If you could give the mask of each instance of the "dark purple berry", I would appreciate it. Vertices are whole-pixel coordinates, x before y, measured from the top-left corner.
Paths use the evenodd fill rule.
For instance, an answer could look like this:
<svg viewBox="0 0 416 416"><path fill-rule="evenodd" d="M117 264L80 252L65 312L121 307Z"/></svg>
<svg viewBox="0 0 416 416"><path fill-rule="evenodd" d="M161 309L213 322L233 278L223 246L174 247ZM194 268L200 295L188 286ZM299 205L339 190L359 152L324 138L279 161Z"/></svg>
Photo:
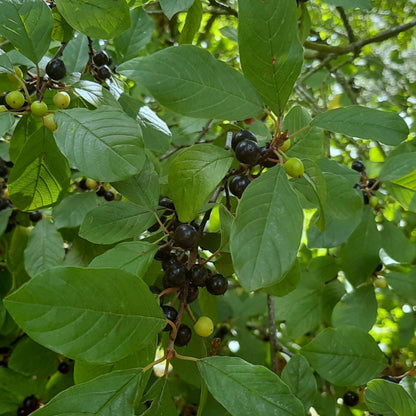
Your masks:
<svg viewBox="0 0 416 416"><path fill-rule="evenodd" d="M107 79L111 77L112 73L110 69L107 65L103 65L98 68L96 72L99 79L103 80Z"/></svg>
<svg viewBox="0 0 416 416"><path fill-rule="evenodd" d="M363 162L359 160L357 160L353 162L351 166L352 169L357 171L358 172L363 172L365 170L365 166Z"/></svg>
<svg viewBox="0 0 416 416"><path fill-rule="evenodd" d="M343 401L346 406L353 407L357 405L359 401L359 397L357 393L353 391L348 391L344 394L343 399Z"/></svg>
<svg viewBox="0 0 416 416"><path fill-rule="evenodd" d="M163 281L165 287L166 284L168 285L166 287L183 287L186 282L188 274L188 271L185 265L179 264L170 266L166 271Z"/></svg>
<svg viewBox="0 0 416 416"><path fill-rule="evenodd" d="M269 158L276 159L276 156L271 152L269 147L265 146L264 146L260 148L260 158L259 163L263 166L269 168L274 166L279 162L272 160L267 159Z"/></svg>
<svg viewBox="0 0 416 416"><path fill-rule="evenodd" d="M45 70L48 76L54 80L60 80L65 77L66 73L66 69L65 64L62 60L58 59L54 59L50 61L49 61L47 65Z"/></svg>
<svg viewBox="0 0 416 416"><path fill-rule="evenodd" d="M357 190L361 190L362 188L362 186L361 185L357 183L358 184L355 184L353 188Z"/></svg>
<svg viewBox="0 0 416 416"><path fill-rule="evenodd" d="M197 299L199 294L199 290L198 287L191 285L190 284L188 288L187 299L186 298L188 304L189 304L193 302Z"/></svg>
<svg viewBox="0 0 416 416"><path fill-rule="evenodd" d="M152 294L157 295L159 295L161 293L161 289L156 286L153 285L149 287L150 290Z"/></svg>
<svg viewBox="0 0 416 416"><path fill-rule="evenodd" d="M70 370L70 368L69 364L65 362L61 362L58 367L58 371L63 374L67 374Z"/></svg>
<svg viewBox="0 0 416 416"><path fill-rule="evenodd" d="M29 214L29 217L31 221L36 223L36 222L40 221L43 217L42 213L39 211L34 211Z"/></svg>
<svg viewBox="0 0 416 416"><path fill-rule="evenodd" d="M106 192L107 192L103 186L101 186L97 189L96 194L96 195L101 197L104 196L105 196Z"/></svg>
<svg viewBox="0 0 416 416"><path fill-rule="evenodd" d="M162 308L163 311L165 315L166 319L174 323L177 317L178 313L176 309L172 307L167 305L163 305ZM171 325L167 324L163 330L164 331L166 332L171 330L172 329Z"/></svg>
<svg viewBox="0 0 416 416"><path fill-rule="evenodd" d="M0 361L0 368L4 368L7 367L7 362L3 361Z"/></svg>
<svg viewBox="0 0 416 416"><path fill-rule="evenodd" d="M257 143L257 139L255 135L251 132L247 130L241 130L235 134L232 139L231 146L234 151L237 145L237 144L246 139Z"/></svg>
<svg viewBox="0 0 416 416"><path fill-rule="evenodd" d="M251 140L245 139L238 143L235 149L235 154L238 161L250 165L255 165L257 162L260 155L260 149L256 142Z"/></svg>
<svg viewBox="0 0 416 416"><path fill-rule="evenodd" d="M206 283L206 279L210 276L211 273L209 269L201 265L197 264L196 264L191 267L190 272L190 280L193 286L197 286L204 287Z"/></svg>
<svg viewBox="0 0 416 416"><path fill-rule="evenodd" d="M107 191L104 195L104 199L107 201L113 201L115 197L114 193L110 191Z"/></svg>
<svg viewBox="0 0 416 416"><path fill-rule="evenodd" d="M171 249L170 246L165 246L163 247L162 247L155 253L154 258L155 260L160 261L166 261L170 259L170 253Z"/></svg>
<svg viewBox="0 0 416 416"><path fill-rule="evenodd" d="M176 245L184 249L189 249L194 247L197 241L198 233L196 229L190 224L180 224L175 229L173 238Z"/></svg>
<svg viewBox="0 0 416 416"><path fill-rule="evenodd" d="M36 409L38 409L37 408L39 404L38 400L34 395L30 395L32 396L29 396L24 399L22 404L25 409L32 411Z"/></svg>
<svg viewBox="0 0 416 416"><path fill-rule="evenodd" d="M22 406L19 406L18 410L17 411L17 415L20 416L26 416L30 414L31 412L30 410L26 409Z"/></svg>
<svg viewBox="0 0 416 416"><path fill-rule="evenodd" d="M372 190L378 190L380 186L380 184L378 180L376 179L369 179L368 182L367 186L368 188L372 188Z"/></svg>
<svg viewBox="0 0 416 416"><path fill-rule="evenodd" d="M81 179L78 183L78 187L83 190L88 190L88 188L86 184L86 178Z"/></svg>
<svg viewBox="0 0 416 416"><path fill-rule="evenodd" d="M159 201L159 206L161 206L170 210L173 211L175 210L175 207L173 203L171 198L167 197L161 197Z"/></svg>
<svg viewBox="0 0 416 416"><path fill-rule="evenodd" d="M242 198L241 197L244 191L250 183L251 182L249 178L247 176L243 175L236 175L230 180L229 187L230 192L238 198Z"/></svg>
<svg viewBox="0 0 416 416"><path fill-rule="evenodd" d="M176 346L180 347L184 346L188 344L192 336L192 332L189 326L185 325L186 324L181 324L178 329L176 338L174 342Z"/></svg>
<svg viewBox="0 0 416 416"><path fill-rule="evenodd" d="M105 65L107 65L109 62L109 57L106 51L102 50L100 51L98 51L93 54L92 59L94 64L99 67Z"/></svg>
<svg viewBox="0 0 416 416"><path fill-rule="evenodd" d="M211 276L206 280L206 287L209 293L213 294L214 295L222 295L227 291L228 287L228 281L223 275L219 274L215 274Z"/></svg>

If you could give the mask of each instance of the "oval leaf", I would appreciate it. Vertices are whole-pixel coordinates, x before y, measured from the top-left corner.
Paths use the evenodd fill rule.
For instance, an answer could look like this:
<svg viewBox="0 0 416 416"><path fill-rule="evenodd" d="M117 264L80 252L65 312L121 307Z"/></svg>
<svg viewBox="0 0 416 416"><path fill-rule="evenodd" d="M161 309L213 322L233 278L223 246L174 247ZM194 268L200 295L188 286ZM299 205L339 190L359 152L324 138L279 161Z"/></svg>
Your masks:
<svg viewBox="0 0 416 416"><path fill-rule="evenodd" d="M328 111L319 115L312 120L311 125L335 132L365 139L375 140L388 145L397 145L406 139L409 133L408 127L404 120L397 114L392 112L386 112L359 106L347 106L349 107L340 108Z"/></svg>
<svg viewBox="0 0 416 416"><path fill-rule="evenodd" d="M317 335L315 339L301 349L301 353L306 357L313 368L324 378L335 385L342 386L354 386L363 385L373 378L379 375L387 365L385 356L379 348L373 338L366 332L356 327L350 326L335 328L327 328Z"/></svg>
<svg viewBox="0 0 416 416"><path fill-rule="evenodd" d="M112 362L120 359L152 341L157 334L166 324L165 318L156 300L144 282L137 277L119 269L87 269L71 267L59 267L42 272L6 298L5 305L11 315L23 330L39 344L71 358L78 358L88 362L105 363Z"/></svg>
<svg viewBox="0 0 416 416"><path fill-rule="evenodd" d="M184 45L164 49L146 57L134 59L119 65L117 72L145 86L160 103L170 109L186 116L198 118L210 118L234 120L244 119L258 115L262 110L262 103L252 85L239 73L231 67L215 58L207 51L191 45Z"/></svg>
<svg viewBox="0 0 416 416"><path fill-rule="evenodd" d="M55 115L55 120L58 126L55 135L56 142L61 150L71 163L75 166L85 175L98 180L111 182L125 179L139 172L145 163L145 155L140 130L137 123L120 110L105 106L101 106L99 111L91 111L84 109L75 109L60 111Z"/></svg>
<svg viewBox="0 0 416 416"><path fill-rule="evenodd" d="M243 287L248 291L252 291L274 285L283 279L286 273L292 266L296 258L301 239L303 226L303 212L298 199L289 182L283 168L279 165L269 170L253 181L245 191L238 207L236 217L231 229L230 245L233 262L237 276Z"/></svg>
<svg viewBox="0 0 416 416"><path fill-rule="evenodd" d="M272 416L303 416L305 412L302 404L290 391L287 385L275 374L263 366L253 365L237 357L209 357L198 362L198 368L209 390L216 400L223 405L232 416L240 416L265 415Z"/></svg>

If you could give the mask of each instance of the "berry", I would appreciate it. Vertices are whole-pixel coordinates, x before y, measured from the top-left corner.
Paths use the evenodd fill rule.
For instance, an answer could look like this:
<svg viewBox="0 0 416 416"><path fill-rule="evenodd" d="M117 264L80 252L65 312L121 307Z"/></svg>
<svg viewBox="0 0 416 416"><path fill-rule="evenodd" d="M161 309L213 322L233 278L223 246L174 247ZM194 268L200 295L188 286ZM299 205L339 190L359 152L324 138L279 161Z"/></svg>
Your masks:
<svg viewBox="0 0 416 416"><path fill-rule="evenodd" d="M352 391L348 391L344 394L343 399L343 401L346 406L352 407L357 405L359 401L359 397L357 393Z"/></svg>
<svg viewBox="0 0 416 416"><path fill-rule="evenodd" d="M29 214L29 217L31 221L36 223L36 222L40 221L43 217L42 213L39 211L34 211Z"/></svg>
<svg viewBox="0 0 416 416"><path fill-rule="evenodd" d="M110 191L106 191L104 195L104 199L107 201L113 201L115 197L114 193Z"/></svg>
<svg viewBox="0 0 416 416"><path fill-rule="evenodd" d="M175 210L175 207L173 203L171 198L167 197L161 197L158 204L161 206L173 211Z"/></svg>
<svg viewBox="0 0 416 416"><path fill-rule="evenodd" d="M103 65L98 68L96 74L97 72L97 77L102 80L104 80L110 78L112 73L110 69L107 65Z"/></svg>
<svg viewBox="0 0 416 416"><path fill-rule="evenodd" d="M234 151L238 143L245 139L253 141L257 143L257 139L255 135L249 131L247 130L241 130L235 134L232 139L231 146Z"/></svg>
<svg viewBox="0 0 416 416"><path fill-rule="evenodd" d="M190 224L184 223L186 224L181 224L177 226L174 232L173 238L176 245L184 249L189 249L195 246L198 237L198 233L196 229Z"/></svg>
<svg viewBox="0 0 416 416"><path fill-rule="evenodd" d="M32 411L38 408L38 400L34 395L30 395L32 396L29 396L24 399L22 404L25 409Z"/></svg>
<svg viewBox="0 0 416 416"><path fill-rule="evenodd" d="M188 290L186 302L189 304L193 302L197 299L199 295L199 291L198 287L191 285L189 285Z"/></svg>
<svg viewBox="0 0 416 416"><path fill-rule="evenodd" d="M170 266L166 271L163 281L165 288L170 287L182 287L185 283L187 279L188 271L185 265L179 264Z"/></svg>
<svg viewBox="0 0 416 416"><path fill-rule="evenodd" d="M62 109L68 108L68 107L70 104L71 99L69 94L67 92L63 91L58 91L53 98L53 103L58 107Z"/></svg>
<svg viewBox="0 0 416 416"><path fill-rule="evenodd" d="M44 117L43 118L43 125L51 131L55 131L57 128L57 126L54 120L54 114L50 113L52 114L49 114Z"/></svg>
<svg viewBox="0 0 416 416"><path fill-rule="evenodd" d="M303 176L304 172L304 166L301 160L297 158L290 158L284 163L284 167L287 174L292 177L297 178L299 178Z"/></svg>
<svg viewBox="0 0 416 416"><path fill-rule="evenodd" d="M374 280L374 282L375 286L380 289L385 289L388 285L387 279L379 277Z"/></svg>
<svg viewBox="0 0 416 416"><path fill-rule="evenodd" d="M93 54L92 59L94 64L99 67L105 65L107 65L109 62L109 57L106 51L102 50L100 51L98 51Z"/></svg>
<svg viewBox="0 0 416 416"><path fill-rule="evenodd" d="M48 107L46 103L42 101L43 102L38 101L34 101L31 105L31 111L34 116L42 117L46 115L48 111Z"/></svg>
<svg viewBox="0 0 416 416"><path fill-rule="evenodd" d="M85 181L85 188L83 189L87 189L91 190L96 189L98 185L97 181L94 180L90 178L86 178Z"/></svg>
<svg viewBox="0 0 416 416"><path fill-rule="evenodd" d="M210 318L206 316L201 316L194 325L194 329L197 334L202 337L206 337L210 336L213 332L214 328L213 322Z"/></svg>
<svg viewBox="0 0 416 416"><path fill-rule="evenodd" d="M100 197L105 195L107 191L105 189L103 186L101 186L97 189L96 194L97 196L101 196Z"/></svg>
<svg viewBox="0 0 416 416"><path fill-rule="evenodd" d="M369 179L367 186L369 188L371 188L371 190L378 190L380 186L380 184L378 180L376 179Z"/></svg>
<svg viewBox="0 0 416 416"><path fill-rule="evenodd" d="M227 291L228 287L228 282L226 278L222 275L220 274L215 274L211 276L206 280L206 287L209 293L213 294L214 295L222 295Z"/></svg>
<svg viewBox="0 0 416 416"><path fill-rule="evenodd" d="M279 148L280 150L284 152L288 150L291 146L291 144L290 139L286 139L288 140L285 140Z"/></svg>
<svg viewBox="0 0 416 416"><path fill-rule="evenodd" d="M154 258L155 260L160 261L165 261L170 259L170 246L164 246L166 247L162 247L155 253Z"/></svg>
<svg viewBox="0 0 416 416"><path fill-rule="evenodd" d="M23 95L20 91L15 90L8 93L5 98L7 105L13 109L17 109L20 108L24 105L25 101L25 97Z"/></svg>
<svg viewBox="0 0 416 416"><path fill-rule="evenodd" d="M357 190L361 190L362 188L362 186L361 185L357 183L358 184L355 184L353 188Z"/></svg>
<svg viewBox="0 0 416 416"><path fill-rule="evenodd" d="M156 286L153 285L149 287L150 290L152 294L157 295L159 295L161 293L161 289Z"/></svg>
<svg viewBox="0 0 416 416"><path fill-rule="evenodd" d="M272 157L276 158L270 150L270 148L266 146L264 146L260 148L260 159L262 159L258 162L263 166L269 168L275 166L277 163L277 161L270 160L268 159L269 157L274 158Z"/></svg>
<svg viewBox="0 0 416 416"><path fill-rule="evenodd" d="M190 280L193 286L197 286L204 287L205 285L206 280L210 275L210 270L201 265L197 264L196 264L191 267L190 272Z"/></svg>
<svg viewBox="0 0 416 416"><path fill-rule="evenodd" d="M17 415L20 416L26 416L30 414L31 412L23 407L24 406L19 406L18 410L17 411Z"/></svg>
<svg viewBox="0 0 416 416"><path fill-rule="evenodd" d="M370 206L374 208L378 206L378 197L374 195L369 198L369 202Z"/></svg>
<svg viewBox="0 0 416 416"><path fill-rule="evenodd" d="M61 362L58 367L58 371L63 374L67 374L70 370L70 368L69 364L65 362Z"/></svg>
<svg viewBox="0 0 416 416"><path fill-rule="evenodd" d="M0 199L0 211L1 211L7 208L11 207L11 204L9 200L5 199Z"/></svg>
<svg viewBox="0 0 416 416"><path fill-rule="evenodd" d="M184 325L186 324L181 324L178 329L176 338L174 342L176 346L180 347L184 346L188 344L192 336L192 332L188 325Z"/></svg>
<svg viewBox="0 0 416 416"><path fill-rule="evenodd" d="M237 144L235 150L235 154L238 161L250 165L255 165L260 155L260 149L256 142L248 139L244 139Z"/></svg>
<svg viewBox="0 0 416 416"><path fill-rule="evenodd" d="M250 183L251 181L247 176L243 175L236 175L231 179L229 184L229 188L232 194L236 196L237 198L241 198L242 195L244 191Z"/></svg>
<svg viewBox="0 0 416 416"><path fill-rule="evenodd" d="M60 80L65 77L66 73L66 68L65 64L62 60L58 59L54 59L50 61L49 61L47 65L45 70L47 75L54 80Z"/></svg>
<svg viewBox="0 0 416 416"><path fill-rule="evenodd" d="M358 172L363 172L365 170L365 166L362 161L358 160L357 160L353 162L351 166L352 169L357 171Z"/></svg>
<svg viewBox="0 0 416 416"><path fill-rule="evenodd" d="M0 368L6 368L7 366L7 362L6 362L2 360L0 362Z"/></svg>
<svg viewBox="0 0 416 416"><path fill-rule="evenodd" d="M176 309L172 307L167 305L163 305L162 308L163 311L165 315L166 319L174 323L177 317L178 313ZM172 329L171 325L167 324L163 330L164 331L166 332L171 330Z"/></svg>

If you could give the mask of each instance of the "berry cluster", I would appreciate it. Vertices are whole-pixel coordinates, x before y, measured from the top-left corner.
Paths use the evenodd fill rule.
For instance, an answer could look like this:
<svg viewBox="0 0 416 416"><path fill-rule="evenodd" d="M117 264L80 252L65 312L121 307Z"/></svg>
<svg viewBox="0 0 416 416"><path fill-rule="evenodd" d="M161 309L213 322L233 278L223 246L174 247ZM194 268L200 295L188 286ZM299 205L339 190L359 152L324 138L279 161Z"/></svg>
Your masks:
<svg viewBox="0 0 416 416"><path fill-rule="evenodd" d="M83 178L76 183L78 188L84 191L88 191L95 190L97 196L103 197L107 201L113 201L116 197L117 193L110 185L98 182L90 178Z"/></svg>
<svg viewBox="0 0 416 416"><path fill-rule="evenodd" d="M28 415L33 412L37 409L39 408L39 400L33 395L26 397L23 401L22 405L18 407L17 414L19 416L24 416Z"/></svg>
<svg viewBox="0 0 416 416"><path fill-rule="evenodd" d="M354 184L354 189L362 191L363 196L364 204L369 204L375 208L378 204L378 198L374 195L372 191L378 190L380 186L378 179L374 178L368 178L366 174L365 166L363 162L359 160L355 160L350 167L361 174L360 179L360 183Z"/></svg>
<svg viewBox="0 0 416 416"><path fill-rule="evenodd" d="M103 81L111 77L112 73L111 69L109 68L110 58L106 51L102 50L95 52L92 57L92 61L94 65L94 67L95 73L98 79Z"/></svg>

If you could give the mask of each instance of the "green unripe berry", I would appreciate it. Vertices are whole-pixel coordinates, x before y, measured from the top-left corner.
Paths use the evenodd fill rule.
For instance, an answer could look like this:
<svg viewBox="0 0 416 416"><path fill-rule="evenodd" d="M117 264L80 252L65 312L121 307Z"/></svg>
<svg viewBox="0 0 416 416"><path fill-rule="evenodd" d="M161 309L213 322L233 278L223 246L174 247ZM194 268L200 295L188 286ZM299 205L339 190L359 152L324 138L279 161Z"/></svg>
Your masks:
<svg viewBox="0 0 416 416"><path fill-rule="evenodd" d="M57 126L54 120L54 114L52 113L50 114L49 114L44 117L43 118L43 122L44 126L48 128L49 130L54 131L57 129Z"/></svg>
<svg viewBox="0 0 416 416"><path fill-rule="evenodd" d="M297 178L299 178L303 176L304 172L304 166L301 160L297 158L290 158L284 163L284 167L287 174L292 177Z"/></svg>
<svg viewBox="0 0 416 416"><path fill-rule="evenodd" d="M0 113L5 112L7 111L7 107L3 105L0 105Z"/></svg>
<svg viewBox="0 0 416 416"><path fill-rule="evenodd" d="M88 189L93 190L91 189L96 189L98 186L98 182L90 178L88 178L85 180L85 184Z"/></svg>
<svg viewBox="0 0 416 416"><path fill-rule="evenodd" d="M211 335L213 333L214 329L213 321L208 317L206 316L201 316L194 325L194 329L197 334L202 337L207 337Z"/></svg>
<svg viewBox="0 0 416 416"><path fill-rule="evenodd" d="M386 279L384 278L379 277L374 280L374 283L377 288L384 289L388 286L388 283Z"/></svg>
<svg viewBox="0 0 416 416"><path fill-rule="evenodd" d="M53 101L56 106L62 109L68 108L69 105L71 100L69 95L67 92L63 91L59 91L53 98Z"/></svg>
<svg viewBox="0 0 416 416"><path fill-rule="evenodd" d="M42 117L46 115L48 111L48 107L46 103L42 101L43 102L38 101L34 101L31 105L31 111L34 116Z"/></svg>
<svg viewBox="0 0 416 416"><path fill-rule="evenodd" d="M279 149L284 152L288 150L291 146L291 144L290 139L288 139L284 141L282 145L281 145Z"/></svg>
<svg viewBox="0 0 416 416"><path fill-rule="evenodd" d="M370 197L369 202L370 206L374 208L378 206L378 197L374 195Z"/></svg>
<svg viewBox="0 0 416 416"><path fill-rule="evenodd" d="M11 108L16 109L20 108L24 105L25 101L25 99L23 95L20 91L14 90L16 91L12 91L6 95L6 102Z"/></svg>

